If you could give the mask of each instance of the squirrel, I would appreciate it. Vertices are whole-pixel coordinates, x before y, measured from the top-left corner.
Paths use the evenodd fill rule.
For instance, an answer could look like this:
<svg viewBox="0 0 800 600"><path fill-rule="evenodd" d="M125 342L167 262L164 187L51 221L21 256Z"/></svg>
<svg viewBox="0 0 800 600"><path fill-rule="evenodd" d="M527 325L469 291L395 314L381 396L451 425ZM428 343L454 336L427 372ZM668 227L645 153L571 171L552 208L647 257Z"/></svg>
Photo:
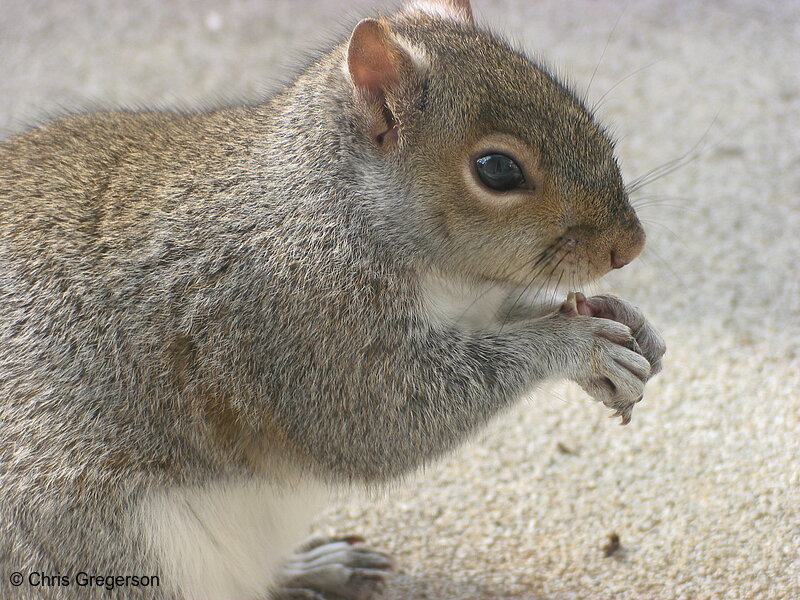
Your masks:
<svg viewBox="0 0 800 600"><path fill-rule="evenodd" d="M560 306L548 290L574 289L632 261L643 248L645 234L628 199L609 137L580 99L543 67L475 23L468 0L427 0L406 5L390 16L365 19L279 92L260 104L187 113L121 110L61 116L0 142L0 595L3 599L100 597L171 599L367 599L381 594L393 560L352 537L312 540L293 553L332 490L359 490L409 474L464 442L483 425L546 380L571 379L627 421L647 382L660 368L665 343L639 309L618 297L572 294Z"/></svg>

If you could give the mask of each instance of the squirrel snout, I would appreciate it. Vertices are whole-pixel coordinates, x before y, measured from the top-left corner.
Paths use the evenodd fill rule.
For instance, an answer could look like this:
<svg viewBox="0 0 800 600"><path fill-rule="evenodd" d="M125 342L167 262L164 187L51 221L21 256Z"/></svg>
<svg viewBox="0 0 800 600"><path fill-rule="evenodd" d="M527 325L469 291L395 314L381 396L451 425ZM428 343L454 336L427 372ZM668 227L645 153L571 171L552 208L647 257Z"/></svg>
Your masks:
<svg viewBox="0 0 800 600"><path fill-rule="evenodd" d="M612 249L610 254L611 256L611 265L612 269L618 269L623 267L630 263L630 259L625 258L621 259L617 254L617 251L614 249Z"/></svg>
<svg viewBox="0 0 800 600"><path fill-rule="evenodd" d="M633 232L623 240L618 240L616 244L611 247L610 254L610 264L612 269L619 269L627 265L639 255L644 246L645 238L645 233L641 226L637 221L637 226Z"/></svg>

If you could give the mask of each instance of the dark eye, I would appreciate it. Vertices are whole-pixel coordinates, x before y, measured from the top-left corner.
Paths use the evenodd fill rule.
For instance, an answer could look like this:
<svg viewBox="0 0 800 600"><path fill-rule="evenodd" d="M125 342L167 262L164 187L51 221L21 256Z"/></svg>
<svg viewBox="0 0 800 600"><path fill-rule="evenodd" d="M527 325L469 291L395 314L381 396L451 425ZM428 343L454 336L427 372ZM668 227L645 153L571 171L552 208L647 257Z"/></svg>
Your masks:
<svg viewBox="0 0 800 600"><path fill-rule="evenodd" d="M490 154L481 157L476 160L476 167L478 175L483 184L492 189L498 191L508 191L520 187L525 181L524 177L520 168L514 160L507 156L502 154Z"/></svg>

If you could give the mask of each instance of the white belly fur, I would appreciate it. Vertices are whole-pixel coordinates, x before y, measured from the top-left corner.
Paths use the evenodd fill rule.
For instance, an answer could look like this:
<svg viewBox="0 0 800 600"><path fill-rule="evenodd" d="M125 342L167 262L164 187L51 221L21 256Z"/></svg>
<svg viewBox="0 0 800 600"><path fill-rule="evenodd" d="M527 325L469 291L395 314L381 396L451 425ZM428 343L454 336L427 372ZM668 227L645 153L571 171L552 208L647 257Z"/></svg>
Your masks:
<svg viewBox="0 0 800 600"><path fill-rule="evenodd" d="M321 483L308 481L289 486L277 487L265 481L232 482L228 481L201 487L174 489L151 496L142 503L138 512L138 525L147 543L159 562L162 586L170 588L188 600L247 600L265 597L273 584L282 563L307 535L310 523L324 505L329 495Z"/></svg>

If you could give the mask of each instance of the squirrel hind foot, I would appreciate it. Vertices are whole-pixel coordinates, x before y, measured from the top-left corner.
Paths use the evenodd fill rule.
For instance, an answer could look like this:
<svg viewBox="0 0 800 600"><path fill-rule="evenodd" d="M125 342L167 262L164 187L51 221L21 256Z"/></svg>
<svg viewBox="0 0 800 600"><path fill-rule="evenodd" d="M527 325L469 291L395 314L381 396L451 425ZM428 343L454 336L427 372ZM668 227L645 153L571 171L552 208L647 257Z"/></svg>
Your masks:
<svg viewBox="0 0 800 600"><path fill-rule="evenodd" d="M283 568L279 588L273 593L272 600L375 600L382 596L388 578L394 568L394 561L390 556L365 546L362 539L356 535L330 538L315 538L303 544L297 552L291 556Z"/></svg>

